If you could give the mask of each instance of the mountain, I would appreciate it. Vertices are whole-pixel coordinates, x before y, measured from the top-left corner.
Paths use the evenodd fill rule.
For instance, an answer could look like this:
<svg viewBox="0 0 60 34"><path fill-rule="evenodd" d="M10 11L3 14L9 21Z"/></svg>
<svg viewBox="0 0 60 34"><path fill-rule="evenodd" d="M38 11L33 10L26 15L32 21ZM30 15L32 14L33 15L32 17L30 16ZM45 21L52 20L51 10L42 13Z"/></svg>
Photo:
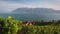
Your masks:
<svg viewBox="0 0 60 34"><path fill-rule="evenodd" d="M34 14L45 13L60 13L60 10L56 10L49 8L18 8L14 10L13 9L12 13L24 14Z"/></svg>

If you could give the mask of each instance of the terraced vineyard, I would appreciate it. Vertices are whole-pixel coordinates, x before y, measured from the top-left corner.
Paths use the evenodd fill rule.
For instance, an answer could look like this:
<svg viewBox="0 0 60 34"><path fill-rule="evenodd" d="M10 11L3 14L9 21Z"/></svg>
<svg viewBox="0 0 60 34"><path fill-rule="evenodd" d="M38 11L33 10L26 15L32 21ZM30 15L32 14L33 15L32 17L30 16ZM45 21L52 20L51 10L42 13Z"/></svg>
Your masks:
<svg viewBox="0 0 60 34"><path fill-rule="evenodd" d="M18 20L15 19L10 16L6 17L8 18L4 18L0 17L0 34L60 34L60 20L56 21L52 20L52 22L48 22L40 21L41 22L29 21L25 22Z"/></svg>
<svg viewBox="0 0 60 34"><path fill-rule="evenodd" d="M17 33L21 34L19 33L26 34L60 34L60 26L26 26L22 27L22 29Z"/></svg>

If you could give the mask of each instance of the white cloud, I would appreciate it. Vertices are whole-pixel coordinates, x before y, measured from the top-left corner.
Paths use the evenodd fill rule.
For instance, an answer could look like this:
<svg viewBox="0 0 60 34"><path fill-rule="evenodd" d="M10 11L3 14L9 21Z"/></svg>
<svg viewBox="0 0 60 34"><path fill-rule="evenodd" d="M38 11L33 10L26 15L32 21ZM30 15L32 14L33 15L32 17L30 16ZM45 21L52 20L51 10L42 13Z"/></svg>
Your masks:
<svg viewBox="0 0 60 34"><path fill-rule="evenodd" d="M58 10L60 10L60 5L51 4L47 3L48 4L44 3L46 4L27 4L15 3L8 2L4 1L0 1L0 11L12 11L18 8L26 7L29 8L50 8Z"/></svg>
<svg viewBox="0 0 60 34"><path fill-rule="evenodd" d="M15 3L4 2L0 2L0 6L1 8L0 9L7 10L7 11L11 11L15 9L24 7L31 8L32 8L37 6L25 4Z"/></svg>

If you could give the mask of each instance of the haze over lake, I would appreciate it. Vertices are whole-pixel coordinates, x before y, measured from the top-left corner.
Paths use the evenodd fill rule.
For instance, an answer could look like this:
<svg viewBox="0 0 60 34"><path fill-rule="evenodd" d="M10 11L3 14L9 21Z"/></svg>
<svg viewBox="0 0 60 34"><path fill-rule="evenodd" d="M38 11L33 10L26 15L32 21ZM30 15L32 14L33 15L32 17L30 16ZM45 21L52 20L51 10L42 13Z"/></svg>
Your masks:
<svg viewBox="0 0 60 34"><path fill-rule="evenodd" d="M9 15L15 18L16 19L25 21L23 20L42 20L46 21L55 20L60 20L60 12L59 14L57 13L53 14L49 14L49 13L44 14L40 13L42 14L0 14L0 16L5 17L9 16Z"/></svg>

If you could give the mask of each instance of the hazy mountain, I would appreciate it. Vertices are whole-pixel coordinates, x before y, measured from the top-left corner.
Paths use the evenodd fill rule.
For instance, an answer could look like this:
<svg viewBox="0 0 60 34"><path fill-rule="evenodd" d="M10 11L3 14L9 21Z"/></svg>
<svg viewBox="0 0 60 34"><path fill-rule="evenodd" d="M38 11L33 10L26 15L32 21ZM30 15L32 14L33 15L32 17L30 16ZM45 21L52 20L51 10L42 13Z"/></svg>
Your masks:
<svg viewBox="0 0 60 34"><path fill-rule="evenodd" d="M19 8L11 12L13 13L24 14L34 14L45 13L60 13L60 10L56 10L48 8Z"/></svg>

